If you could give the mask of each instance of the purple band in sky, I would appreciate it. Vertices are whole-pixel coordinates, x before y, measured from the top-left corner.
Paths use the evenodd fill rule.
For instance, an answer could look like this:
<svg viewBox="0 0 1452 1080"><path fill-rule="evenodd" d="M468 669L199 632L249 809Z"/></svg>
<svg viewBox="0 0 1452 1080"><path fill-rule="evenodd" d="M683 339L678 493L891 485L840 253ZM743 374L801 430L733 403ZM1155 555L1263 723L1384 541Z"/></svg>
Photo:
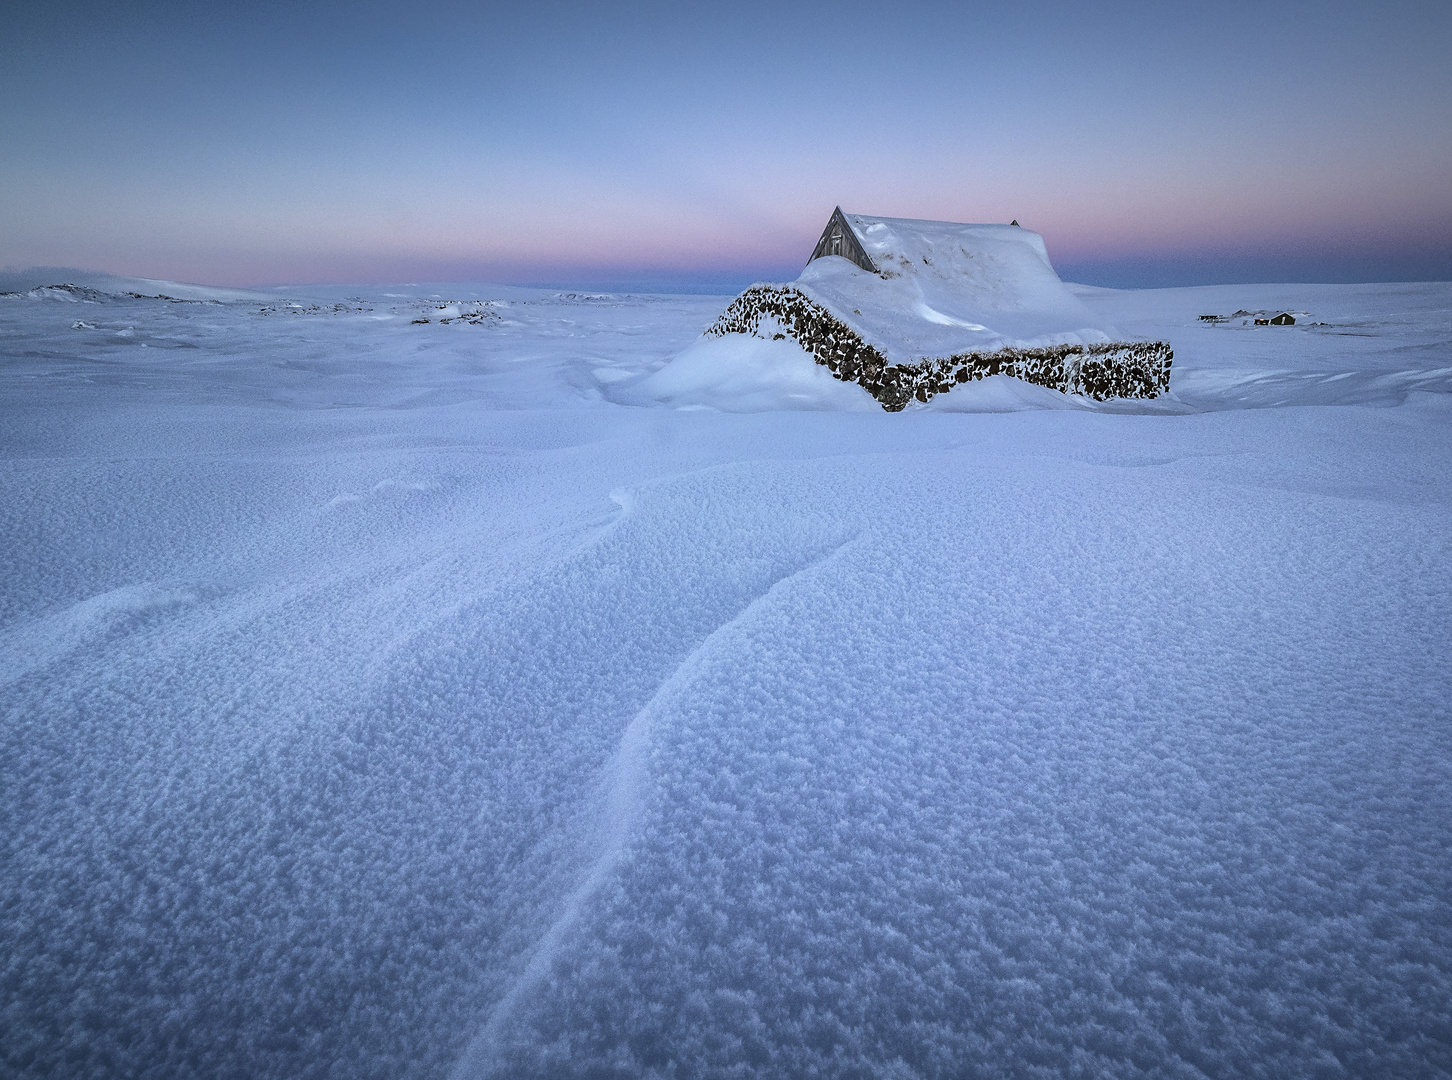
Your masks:
<svg viewBox="0 0 1452 1080"><path fill-rule="evenodd" d="M0 265L65 265L223 284L314 281L457 280L624 283L729 291L752 279L796 276L833 206L892 216L1021 223L1042 233L1063 277L1097 284L1143 286L1258 280L1341 281L1452 278L1452 7L1443 3L1150 5L1138 4L609 5L545 3L515 6L479 4L31 5L10 17L0 43Z"/></svg>

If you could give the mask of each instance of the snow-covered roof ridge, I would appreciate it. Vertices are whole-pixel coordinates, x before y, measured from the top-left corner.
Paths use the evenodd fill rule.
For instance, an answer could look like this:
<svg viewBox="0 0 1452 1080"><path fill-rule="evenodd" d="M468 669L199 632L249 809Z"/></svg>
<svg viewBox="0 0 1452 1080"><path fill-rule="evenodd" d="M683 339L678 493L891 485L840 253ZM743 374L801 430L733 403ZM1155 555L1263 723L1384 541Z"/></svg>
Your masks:
<svg viewBox="0 0 1452 1080"><path fill-rule="evenodd" d="M908 259L911 263L936 253L952 257L954 246L963 248L989 241L1021 244L1033 249L1047 268L1052 269L1042 236L1015 223L966 223L925 219L898 218L844 212L843 216L869 255L875 259Z"/></svg>
<svg viewBox="0 0 1452 1080"><path fill-rule="evenodd" d="M1049 261L1042 236L1017 224L985 223L967 223L927 219L898 218L876 215L843 212L843 216L870 255L894 254L894 246L900 254L924 254L932 251L935 246L965 241L971 243L984 237L1000 236L1026 243L1036 248L1046 265Z"/></svg>

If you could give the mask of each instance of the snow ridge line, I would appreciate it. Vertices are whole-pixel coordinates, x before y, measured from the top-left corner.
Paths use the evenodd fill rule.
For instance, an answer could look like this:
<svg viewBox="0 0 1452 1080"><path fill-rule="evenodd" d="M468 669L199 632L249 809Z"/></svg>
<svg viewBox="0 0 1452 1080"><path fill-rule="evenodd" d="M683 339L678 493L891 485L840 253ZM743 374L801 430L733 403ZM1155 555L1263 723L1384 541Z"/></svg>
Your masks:
<svg viewBox="0 0 1452 1080"><path fill-rule="evenodd" d="M605 840L602 848L582 882L568 895L557 918L541 938L525 968L491 1012L481 1032L474 1039L451 1073L451 1080L463 1080L488 1073L502 1031L523 996L547 977L551 964L564 938L580 917L590 899L618 865L642 810L646 765L653 728L673 697L690 683L702 667L713 643L745 622L767 600L802 575L832 560L857 538L852 537L778 580L747 603L736 615L713 630L670 673L647 702L628 723L615 752L603 770L602 829Z"/></svg>

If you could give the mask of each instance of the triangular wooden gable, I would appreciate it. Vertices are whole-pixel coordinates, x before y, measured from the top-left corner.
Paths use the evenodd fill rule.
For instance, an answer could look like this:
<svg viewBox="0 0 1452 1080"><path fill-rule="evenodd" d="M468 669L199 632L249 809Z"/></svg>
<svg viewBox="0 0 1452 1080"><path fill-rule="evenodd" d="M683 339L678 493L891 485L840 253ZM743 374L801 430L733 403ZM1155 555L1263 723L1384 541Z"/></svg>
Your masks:
<svg viewBox="0 0 1452 1080"><path fill-rule="evenodd" d="M837 255L847 258L863 269L873 273L878 272L842 211L838 206L834 211L808 262L827 255Z"/></svg>

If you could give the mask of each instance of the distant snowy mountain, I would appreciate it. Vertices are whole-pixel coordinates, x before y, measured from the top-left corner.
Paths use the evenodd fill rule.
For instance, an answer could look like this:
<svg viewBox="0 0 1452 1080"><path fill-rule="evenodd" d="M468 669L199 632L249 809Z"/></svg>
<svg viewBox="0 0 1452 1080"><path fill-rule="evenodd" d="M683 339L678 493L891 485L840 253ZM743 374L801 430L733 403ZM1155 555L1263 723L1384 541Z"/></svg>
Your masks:
<svg viewBox="0 0 1452 1080"><path fill-rule="evenodd" d="M65 268L40 267L23 270L0 270L0 294L30 295L34 298L65 299L59 296L44 293L47 287L68 286L87 289L91 294L110 296L133 295L199 301L242 301L263 299L270 294L251 290L241 290L150 279L126 277L104 273Z"/></svg>

